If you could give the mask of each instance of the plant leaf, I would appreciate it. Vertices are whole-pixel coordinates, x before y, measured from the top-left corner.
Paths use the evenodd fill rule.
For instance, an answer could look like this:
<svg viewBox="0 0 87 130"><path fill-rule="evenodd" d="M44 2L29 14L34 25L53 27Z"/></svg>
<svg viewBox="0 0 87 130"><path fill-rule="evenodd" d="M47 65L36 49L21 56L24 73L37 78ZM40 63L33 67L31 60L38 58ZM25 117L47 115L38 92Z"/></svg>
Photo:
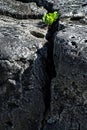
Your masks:
<svg viewBox="0 0 87 130"><path fill-rule="evenodd" d="M44 23L48 25L52 25L54 21L55 22L60 16L60 15L56 10L54 13L50 13L44 14L43 18L42 19Z"/></svg>

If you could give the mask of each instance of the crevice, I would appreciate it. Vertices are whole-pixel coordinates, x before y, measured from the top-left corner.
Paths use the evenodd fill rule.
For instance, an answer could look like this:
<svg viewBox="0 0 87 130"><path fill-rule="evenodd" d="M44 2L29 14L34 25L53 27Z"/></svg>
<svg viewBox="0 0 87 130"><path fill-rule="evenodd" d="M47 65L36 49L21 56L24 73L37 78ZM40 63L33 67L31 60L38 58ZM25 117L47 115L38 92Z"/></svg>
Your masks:
<svg viewBox="0 0 87 130"><path fill-rule="evenodd" d="M4 11L0 10L0 15L8 16L13 18L21 20L22 19L41 19L43 15L39 14L37 14L39 15L31 14L26 15L28 14L21 15L23 14L13 13L12 13L8 11Z"/></svg>
<svg viewBox="0 0 87 130"><path fill-rule="evenodd" d="M82 7L87 6L87 3L83 3L85 4L82 4Z"/></svg>
<svg viewBox="0 0 87 130"><path fill-rule="evenodd" d="M54 64L53 59L53 47L54 45L52 41L52 43L48 42L47 44L49 45L47 45L48 49L48 53L47 51L48 54L46 67L46 71L49 77L49 81L46 85L43 91L45 92L44 95L45 108L44 115L42 122L41 121L41 126L40 130L43 130L44 126L46 122L46 118L48 114L50 109L51 95L51 81L56 75Z"/></svg>
<svg viewBox="0 0 87 130"><path fill-rule="evenodd" d="M48 50L47 54L49 54L47 56L46 71L48 75L49 79L49 83L47 84L46 84L45 88L47 88L43 91L45 91L45 98L44 96L45 108L44 115L43 119L41 123L41 127L40 130L43 130L46 122L48 120L46 119L49 113L50 109L51 95L51 83L52 79L56 76L56 73L53 59L53 55L54 41L54 36L56 31L58 31L58 27L59 23L57 22L55 22L52 26L48 28L48 32L47 33L46 38L48 41L47 46Z"/></svg>
<svg viewBox="0 0 87 130"><path fill-rule="evenodd" d="M64 107L65 106L61 105L58 111L59 115L59 119L60 117L62 112L63 112Z"/></svg>
<svg viewBox="0 0 87 130"><path fill-rule="evenodd" d="M73 21L78 21L84 18L84 16L72 16L70 20Z"/></svg>
<svg viewBox="0 0 87 130"><path fill-rule="evenodd" d="M80 130L80 125L79 123L78 130Z"/></svg>
<svg viewBox="0 0 87 130"><path fill-rule="evenodd" d="M8 122L5 122L8 127L12 128L13 124L11 121L6 121Z"/></svg>
<svg viewBox="0 0 87 130"><path fill-rule="evenodd" d="M51 82L54 77L56 77L56 73L54 64L53 55L54 42L54 38L56 34L57 31L60 30L64 29L65 27L60 24L59 23L59 18L58 20L54 22L51 26L48 27L48 30L46 36L47 42L48 40L47 47L48 51L47 52L47 58L46 67L46 71L48 75L49 79L49 82L50 83L46 84L44 92L45 92L44 96L45 108L44 115L43 119L41 123L41 127L40 130L44 130L44 127L47 121L47 116L48 118L50 110L51 96ZM61 106L60 114L61 113L63 109Z"/></svg>

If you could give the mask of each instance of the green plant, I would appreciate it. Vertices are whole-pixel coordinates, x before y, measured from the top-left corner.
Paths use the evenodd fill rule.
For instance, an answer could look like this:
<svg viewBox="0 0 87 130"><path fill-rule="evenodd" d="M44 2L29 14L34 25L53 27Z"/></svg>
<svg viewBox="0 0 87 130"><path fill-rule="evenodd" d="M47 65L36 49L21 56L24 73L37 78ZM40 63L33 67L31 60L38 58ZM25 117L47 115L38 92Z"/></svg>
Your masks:
<svg viewBox="0 0 87 130"><path fill-rule="evenodd" d="M52 13L48 13L44 14L43 18L42 19L44 23L48 25L52 25L60 16L60 14L56 11Z"/></svg>

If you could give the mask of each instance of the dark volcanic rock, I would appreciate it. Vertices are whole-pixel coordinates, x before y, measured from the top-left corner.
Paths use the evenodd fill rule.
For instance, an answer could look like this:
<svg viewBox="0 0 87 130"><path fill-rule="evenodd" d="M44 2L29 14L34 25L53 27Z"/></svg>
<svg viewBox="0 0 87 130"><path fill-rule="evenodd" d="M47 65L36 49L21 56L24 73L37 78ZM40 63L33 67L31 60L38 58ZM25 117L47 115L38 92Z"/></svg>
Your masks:
<svg viewBox="0 0 87 130"><path fill-rule="evenodd" d="M49 83L49 79L48 75L46 71L47 51L47 47L43 44L47 41L41 36L43 35L44 37L45 31L46 30L35 27L35 20L33 26L33 21L23 20L22 21L9 18L5 17L1 17L0 20L0 130L36 130L40 128L44 113L45 109L45 104L44 100L45 96L45 88ZM31 31L36 32L32 35ZM39 34L39 38L38 35L35 34Z"/></svg>
<svg viewBox="0 0 87 130"><path fill-rule="evenodd" d="M86 130L87 128L87 26L78 25L74 25L72 26L68 25L66 28L58 32L55 37L54 44L54 61L56 73L56 77L53 79L51 87L51 109L50 114L51 112L49 119L47 120L47 124L44 130Z"/></svg>

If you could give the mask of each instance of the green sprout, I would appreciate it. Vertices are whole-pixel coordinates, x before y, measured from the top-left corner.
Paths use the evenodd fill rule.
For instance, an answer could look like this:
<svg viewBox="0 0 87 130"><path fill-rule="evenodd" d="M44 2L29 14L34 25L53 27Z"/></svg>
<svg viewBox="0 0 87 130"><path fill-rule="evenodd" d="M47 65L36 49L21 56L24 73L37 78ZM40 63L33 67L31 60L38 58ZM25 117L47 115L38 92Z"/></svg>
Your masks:
<svg viewBox="0 0 87 130"><path fill-rule="evenodd" d="M43 18L42 19L44 23L48 25L52 25L60 16L60 14L56 11L52 13L48 13L44 14Z"/></svg>

